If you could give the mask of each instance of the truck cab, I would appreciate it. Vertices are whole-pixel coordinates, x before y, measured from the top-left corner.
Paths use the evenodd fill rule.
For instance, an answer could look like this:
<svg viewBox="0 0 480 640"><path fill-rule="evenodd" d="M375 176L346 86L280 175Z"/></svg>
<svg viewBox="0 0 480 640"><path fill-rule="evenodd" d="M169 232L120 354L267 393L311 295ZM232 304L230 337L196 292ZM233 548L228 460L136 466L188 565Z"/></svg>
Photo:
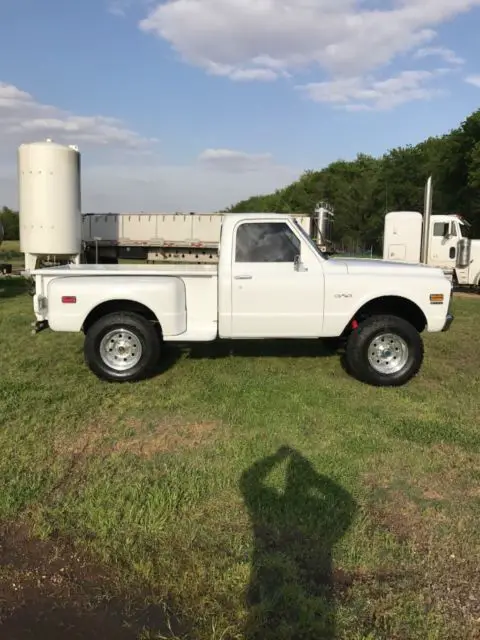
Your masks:
<svg viewBox="0 0 480 640"><path fill-rule="evenodd" d="M426 264L432 266L440 268L451 277L460 285L478 286L480 282L480 241L469 239L470 224L460 216L453 214L440 215L436 214L429 217L427 241ZM384 259L402 262L419 263L421 259L424 218L420 212L397 211L388 213L385 218L384 239Z"/></svg>
<svg viewBox="0 0 480 640"><path fill-rule="evenodd" d="M219 266L219 316L220 337L237 338L256 338L262 336L271 338L318 337L323 325L325 287L324 280L324 265L326 261L310 237L296 220L287 216L281 217L276 214L251 215L247 216L227 216L222 230Z"/></svg>
<svg viewBox="0 0 480 640"><path fill-rule="evenodd" d="M468 232L470 224L458 214L432 215L433 197L433 181L430 175L425 186L424 213L413 211L394 211L387 214L384 222L383 259L411 263L418 263L441 268L456 286L480 287L480 240L470 240Z"/></svg>

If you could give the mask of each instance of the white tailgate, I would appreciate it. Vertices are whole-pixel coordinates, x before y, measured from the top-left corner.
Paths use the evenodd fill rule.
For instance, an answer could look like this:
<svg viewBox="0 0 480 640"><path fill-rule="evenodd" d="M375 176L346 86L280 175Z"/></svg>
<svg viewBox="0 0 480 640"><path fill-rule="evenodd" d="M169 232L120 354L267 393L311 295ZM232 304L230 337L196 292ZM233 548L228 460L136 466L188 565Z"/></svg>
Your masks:
<svg viewBox="0 0 480 640"><path fill-rule="evenodd" d="M159 320L164 336L176 336L185 332L187 327L186 300L185 286L182 278L163 276L67 276L54 278L47 284L48 323L53 331L79 332L85 320L93 309L104 302L125 300L142 304L151 310ZM75 302L62 300L64 297L75 298Z"/></svg>

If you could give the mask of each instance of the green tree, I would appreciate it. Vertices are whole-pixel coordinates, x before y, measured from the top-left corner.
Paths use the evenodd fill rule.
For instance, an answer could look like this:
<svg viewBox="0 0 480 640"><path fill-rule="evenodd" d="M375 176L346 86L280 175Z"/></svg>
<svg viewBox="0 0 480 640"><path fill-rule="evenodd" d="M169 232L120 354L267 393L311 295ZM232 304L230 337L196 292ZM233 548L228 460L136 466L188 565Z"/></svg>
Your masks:
<svg viewBox="0 0 480 640"><path fill-rule="evenodd" d="M19 240L19 218L18 213L14 211L7 207L3 207L0 211L0 221L4 229L4 240Z"/></svg>

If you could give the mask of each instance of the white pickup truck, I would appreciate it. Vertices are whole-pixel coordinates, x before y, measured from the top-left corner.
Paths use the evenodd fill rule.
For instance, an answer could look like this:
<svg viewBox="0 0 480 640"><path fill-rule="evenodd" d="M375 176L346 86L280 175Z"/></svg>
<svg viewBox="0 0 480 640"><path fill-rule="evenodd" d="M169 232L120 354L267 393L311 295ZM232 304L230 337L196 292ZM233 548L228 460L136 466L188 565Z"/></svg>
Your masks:
<svg viewBox="0 0 480 640"><path fill-rule="evenodd" d="M345 360L348 372L359 380L377 386L400 386L419 372L423 359L422 331L439 332L448 330L453 319L450 312L451 284L440 268L375 260L328 259L292 216L281 214L228 214L223 218L218 265L104 265L78 264L34 270L31 275L35 278L34 312L36 316L35 333L47 327L54 331L85 333L84 351L86 363L98 377L111 381L135 381L151 375L160 360L163 343L213 342L218 339L241 340L266 339L313 339L339 337L346 338Z"/></svg>

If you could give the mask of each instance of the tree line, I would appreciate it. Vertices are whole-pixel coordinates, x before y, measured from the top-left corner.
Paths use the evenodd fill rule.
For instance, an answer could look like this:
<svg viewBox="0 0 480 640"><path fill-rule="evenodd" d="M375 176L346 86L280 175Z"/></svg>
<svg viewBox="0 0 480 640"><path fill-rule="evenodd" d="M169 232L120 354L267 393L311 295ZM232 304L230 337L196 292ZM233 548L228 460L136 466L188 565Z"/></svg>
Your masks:
<svg viewBox="0 0 480 640"><path fill-rule="evenodd" d="M442 136L429 138L419 144L396 148L378 158L359 153L354 161L339 160L319 171L307 170L296 182L271 194L255 196L236 204L227 210L233 212L264 212L311 213L319 201L326 201L335 208L334 238L335 242L351 248L373 248L381 253L384 216L388 211L399 210L423 211L425 182L432 174L434 183L433 213L456 213L464 216L473 226L472 237L480 237L480 109L471 115L457 128Z"/></svg>

